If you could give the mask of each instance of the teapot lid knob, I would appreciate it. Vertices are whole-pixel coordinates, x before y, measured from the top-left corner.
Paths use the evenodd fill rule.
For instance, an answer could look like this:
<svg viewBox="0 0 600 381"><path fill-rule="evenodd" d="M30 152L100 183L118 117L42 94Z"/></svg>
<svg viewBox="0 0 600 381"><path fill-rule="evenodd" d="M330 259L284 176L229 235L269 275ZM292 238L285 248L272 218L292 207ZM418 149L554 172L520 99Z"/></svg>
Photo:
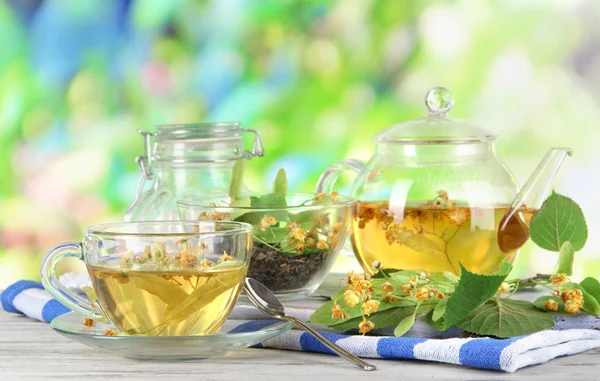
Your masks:
<svg viewBox="0 0 600 381"><path fill-rule="evenodd" d="M428 92L425 98L425 102L427 107L432 114L443 116L453 107L454 101L451 94L449 90L444 87L435 87Z"/></svg>

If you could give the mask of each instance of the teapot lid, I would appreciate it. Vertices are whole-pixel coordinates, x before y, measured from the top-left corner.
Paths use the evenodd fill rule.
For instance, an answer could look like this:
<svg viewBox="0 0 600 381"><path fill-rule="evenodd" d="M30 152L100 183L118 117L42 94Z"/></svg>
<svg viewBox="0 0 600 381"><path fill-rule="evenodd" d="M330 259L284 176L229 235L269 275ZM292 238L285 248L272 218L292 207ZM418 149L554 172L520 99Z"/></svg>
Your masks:
<svg viewBox="0 0 600 381"><path fill-rule="evenodd" d="M481 128L460 121L447 118L446 115L452 107L454 102L450 91L443 87L435 87L428 92L425 98L425 103L429 111L425 117L397 124L390 127L374 136L373 140L377 143L426 144L464 144L490 142L496 140L497 136Z"/></svg>

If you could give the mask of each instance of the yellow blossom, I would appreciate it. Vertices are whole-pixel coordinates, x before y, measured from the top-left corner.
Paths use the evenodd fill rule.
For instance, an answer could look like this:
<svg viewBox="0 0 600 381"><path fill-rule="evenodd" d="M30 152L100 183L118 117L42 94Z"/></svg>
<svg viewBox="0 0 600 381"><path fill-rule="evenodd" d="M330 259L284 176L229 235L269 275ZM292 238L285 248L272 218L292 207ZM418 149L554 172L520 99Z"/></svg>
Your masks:
<svg viewBox="0 0 600 381"><path fill-rule="evenodd" d="M200 267L205 268L205 269L210 267L214 265L214 264L205 257L200 262Z"/></svg>
<svg viewBox="0 0 600 381"><path fill-rule="evenodd" d="M384 301L385 301L389 303L395 302L397 299L398 298L394 295L392 294L388 294L384 296Z"/></svg>
<svg viewBox="0 0 600 381"><path fill-rule="evenodd" d="M339 193L337 192L332 192L331 191L330 196L332 200L332 202L339 202Z"/></svg>
<svg viewBox="0 0 600 381"><path fill-rule="evenodd" d="M411 294L412 286L409 284L406 284L402 285L402 293L406 295L410 295Z"/></svg>
<svg viewBox="0 0 600 381"><path fill-rule="evenodd" d="M264 216L261 220L261 230L263 230L264 231L272 226L274 226L277 222L275 218L271 216Z"/></svg>
<svg viewBox="0 0 600 381"><path fill-rule="evenodd" d="M443 199L444 200L448 200L448 193L444 190L440 190L436 193L438 193L439 197Z"/></svg>
<svg viewBox="0 0 600 381"><path fill-rule="evenodd" d="M545 310L550 311L558 311L558 303L553 299L547 299L543 306Z"/></svg>
<svg viewBox="0 0 600 381"><path fill-rule="evenodd" d="M329 248L328 244L324 241L323 240L319 240L316 245L317 248L320 249L327 249Z"/></svg>
<svg viewBox="0 0 600 381"><path fill-rule="evenodd" d="M334 303L332 309L332 319L337 320L341 319L345 319L349 316L348 315L342 307L343 306L338 305L336 300L334 300Z"/></svg>
<svg viewBox="0 0 600 381"><path fill-rule="evenodd" d="M374 300L370 300L364 303L363 302L362 308L364 312L367 315L371 315L369 314L373 313L377 312L377 309L380 303L379 301Z"/></svg>
<svg viewBox="0 0 600 381"><path fill-rule="evenodd" d="M88 317L85 317L83 321L83 325L86 327L94 327L95 325L95 321L92 319Z"/></svg>
<svg viewBox="0 0 600 381"><path fill-rule="evenodd" d="M316 240L311 237L310 237L305 240L306 247L310 248L314 248L316 244Z"/></svg>
<svg viewBox="0 0 600 381"><path fill-rule="evenodd" d="M550 279L553 285L558 286L562 285L567 279L566 274L562 273L563 274L556 274L552 275Z"/></svg>
<svg viewBox="0 0 600 381"><path fill-rule="evenodd" d="M322 191L321 193L318 193L314 198L314 200L318 201L322 199L325 195Z"/></svg>
<svg viewBox="0 0 600 381"><path fill-rule="evenodd" d="M498 289L498 293L505 293L509 291L510 291L510 285L508 283L504 282L503 281Z"/></svg>
<svg viewBox="0 0 600 381"><path fill-rule="evenodd" d="M131 268L133 264L133 253L130 251L128 251L128 252L122 255L120 259L120 264L122 268Z"/></svg>
<svg viewBox="0 0 600 381"><path fill-rule="evenodd" d="M300 241L294 238L290 238L289 243L299 254L304 252L305 248L304 242L302 241Z"/></svg>
<svg viewBox="0 0 600 381"><path fill-rule="evenodd" d="M301 227L297 227L295 228L290 230L289 235L291 237L299 241L304 242L305 239L307 235L306 231L302 228Z"/></svg>
<svg viewBox="0 0 600 381"><path fill-rule="evenodd" d="M363 315L363 320L359 325L359 332L363 335L374 329L375 325L372 321L368 321Z"/></svg>
<svg viewBox="0 0 600 381"><path fill-rule="evenodd" d="M383 282L382 289L383 291L389 293L394 291L395 289L393 285L389 282L385 282L384 284Z"/></svg>
<svg viewBox="0 0 600 381"><path fill-rule="evenodd" d="M354 291L350 290L346 290L343 295L344 300L347 305L352 308L356 306L356 305L360 300L360 296Z"/></svg>
<svg viewBox="0 0 600 381"><path fill-rule="evenodd" d="M111 329L106 329L103 335L106 336L117 336L117 334L115 330Z"/></svg>
<svg viewBox="0 0 600 381"><path fill-rule="evenodd" d="M384 265L380 262L376 260L374 260L373 262L372 260L371 266L374 271L374 273L377 273L384 268Z"/></svg>
<svg viewBox="0 0 600 381"><path fill-rule="evenodd" d="M431 291L429 287L425 286L420 288L419 288L416 293L415 296L419 301L424 301L429 299L431 295Z"/></svg>
<svg viewBox="0 0 600 381"><path fill-rule="evenodd" d="M580 311L581 305L577 302L573 300L569 300L566 304L565 302L565 311L569 314L576 314Z"/></svg>

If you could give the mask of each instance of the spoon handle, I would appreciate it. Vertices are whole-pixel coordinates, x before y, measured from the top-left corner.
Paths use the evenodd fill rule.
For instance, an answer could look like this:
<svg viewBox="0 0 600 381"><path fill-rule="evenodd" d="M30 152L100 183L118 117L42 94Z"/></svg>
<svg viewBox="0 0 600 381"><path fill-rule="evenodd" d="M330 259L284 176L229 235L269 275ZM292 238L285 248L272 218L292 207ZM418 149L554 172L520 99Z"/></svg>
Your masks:
<svg viewBox="0 0 600 381"><path fill-rule="evenodd" d="M290 321L299 326L317 339L323 344L330 349L342 357L344 357L362 368L366 371L371 371L376 370L376 366L368 363L362 360L356 356L350 353L333 342L327 338L317 331L308 326L301 321L293 317L285 316L284 319Z"/></svg>

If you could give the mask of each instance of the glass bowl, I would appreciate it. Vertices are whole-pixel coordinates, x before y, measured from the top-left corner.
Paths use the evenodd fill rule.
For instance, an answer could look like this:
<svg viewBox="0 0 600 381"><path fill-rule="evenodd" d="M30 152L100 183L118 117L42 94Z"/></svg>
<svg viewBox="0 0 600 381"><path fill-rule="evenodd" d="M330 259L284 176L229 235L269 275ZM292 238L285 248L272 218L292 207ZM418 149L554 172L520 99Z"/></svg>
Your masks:
<svg viewBox="0 0 600 381"><path fill-rule="evenodd" d="M336 192L329 194L295 193L284 196L273 193L267 194L256 194L240 199L233 203L228 199L203 198L185 199L178 202L181 219L218 220L228 220L250 223L253 227L253 252L249 266L248 275L264 284L283 300L290 300L308 297L317 289L332 267L348 235L354 202L351 198L337 195Z"/></svg>

